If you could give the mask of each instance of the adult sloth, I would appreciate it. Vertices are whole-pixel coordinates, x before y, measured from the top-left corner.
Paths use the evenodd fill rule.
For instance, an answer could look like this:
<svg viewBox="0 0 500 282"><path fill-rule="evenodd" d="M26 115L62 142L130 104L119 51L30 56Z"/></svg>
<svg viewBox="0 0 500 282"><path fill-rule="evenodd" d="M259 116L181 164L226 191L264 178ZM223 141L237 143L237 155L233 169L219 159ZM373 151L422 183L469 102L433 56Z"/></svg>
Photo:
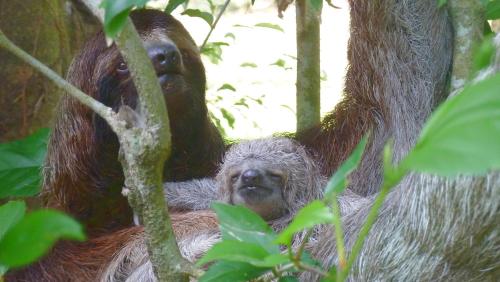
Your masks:
<svg viewBox="0 0 500 282"><path fill-rule="evenodd" d="M86 225L91 231L116 229L131 224L132 215L126 199L121 194L121 190L124 185L124 177L118 158L119 145L117 137L104 120L99 117L88 108L71 97L67 95L62 98L49 145L48 152L43 172L43 198L47 206L68 212ZM179 181L212 175L224 151L224 146L222 138L208 117L205 101L205 73L196 44L182 25L170 15L154 10L139 10L131 13L131 17L141 37L158 76L167 102L172 136L172 154L165 167L165 181ZM87 42L80 54L74 59L68 74L68 80L84 92L117 111L122 104L136 108L138 96L126 65L115 45L107 47L103 31Z"/></svg>

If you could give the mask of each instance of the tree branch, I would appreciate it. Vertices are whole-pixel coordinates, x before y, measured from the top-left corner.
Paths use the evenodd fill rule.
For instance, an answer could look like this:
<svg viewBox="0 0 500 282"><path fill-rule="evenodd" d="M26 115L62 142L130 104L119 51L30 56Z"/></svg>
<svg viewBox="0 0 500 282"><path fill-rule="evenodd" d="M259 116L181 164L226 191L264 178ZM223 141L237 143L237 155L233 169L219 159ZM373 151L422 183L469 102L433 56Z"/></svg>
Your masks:
<svg viewBox="0 0 500 282"><path fill-rule="evenodd" d="M119 130L123 127L123 123L119 122L117 115L108 107L84 93L61 77L55 72L33 57L21 49L8 39L0 29L0 46L2 47L43 74L52 81L59 87L78 100L78 101L87 106L108 122L113 129Z"/></svg>
<svg viewBox="0 0 500 282"><path fill-rule="evenodd" d="M116 43L125 59L130 70L139 95L139 108L137 113L127 106L123 106L117 115L110 109L70 84L47 67L17 47L0 31L0 45L37 69L78 100L89 107L108 122L120 141L121 153L120 158L123 166L129 201L133 209L141 216L147 236L148 249L155 273L159 281L188 281L187 272L192 269L187 261L182 258L171 226L163 195L162 182L163 166L170 153L171 140L167 109L161 88L149 58L143 47L142 42L130 19L128 19L123 31L119 34ZM103 22L103 14L98 6L100 1L88 0L83 3ZM124 120L124 112L128 112L137 118L130 120Z"/></svg>
<svg viewBox="0 0 500 282"><path fill-rule="evenodd" d="M222 15L225 11L231 0L226 0L226 1L221 9L214 22L211 26L210 29L209 33L208 33L199 49L202 50L205 46L208 40L212 33L219 21Z"/></svg>
<svg viewBox="0 0 500 282"><path fill-rule="evenodd" d="M473 53L475 45L482 41L484 24L486 20L484 7L480 0L448 0L448 10L451 16L452 24L454 28L453 51L453 65L452 70L450 96L453 96L461 90L467 81L471 79L473 68Z"/></svg>

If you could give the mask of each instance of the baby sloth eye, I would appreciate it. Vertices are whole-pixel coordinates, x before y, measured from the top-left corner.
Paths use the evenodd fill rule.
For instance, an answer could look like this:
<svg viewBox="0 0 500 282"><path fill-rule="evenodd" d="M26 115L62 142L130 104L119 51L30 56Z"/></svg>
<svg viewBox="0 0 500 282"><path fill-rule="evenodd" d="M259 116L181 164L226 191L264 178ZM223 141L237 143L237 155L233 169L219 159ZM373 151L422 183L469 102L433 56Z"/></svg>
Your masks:
<svg viewBox="0 0 500 282"><path fill-rule="evenodd" d="M239 176L239 174L235 174L231 176L231 182L234 183L238 180Z"/></svg>
<svg viewBox="0 0 500 282"><path fill-rule="evenodd" d="M269 173L269 175L274 181L278 181L278 182L283 180L283 176L282 175L277 173L271 173L273 172Z"/></svg>
<svg viewBox="0 0 500 282"><path fill-rule="evenodd" d="M124 62L120 62L117 68L117 71L120 73L124 73L128 72L128 68L126 64Z"/></svg>

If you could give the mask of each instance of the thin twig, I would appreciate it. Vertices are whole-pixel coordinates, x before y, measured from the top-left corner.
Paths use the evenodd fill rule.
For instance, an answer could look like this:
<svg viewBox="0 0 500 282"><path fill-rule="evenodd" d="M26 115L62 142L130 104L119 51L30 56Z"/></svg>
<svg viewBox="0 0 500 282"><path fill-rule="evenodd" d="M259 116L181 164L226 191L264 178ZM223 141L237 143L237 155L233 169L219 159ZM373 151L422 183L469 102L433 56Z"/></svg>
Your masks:
<svg viewBox="0 0 500 282"><path fill-rule="evenodd" d="M332 194L331 204L333 212L333 217L332 221L334 226L335 232L336 245L339 259L339 271L337 271L337 280L341 282L341 273L346 267L345 247L343 229L341 219L340 209L338 204L337 197L337 193Z"/></svg>
<svg viewBox="0 0 500 282"><path fill-rule="evenodd" d="M200 45L200 50L202 50L205 46L208 40L219 21L222 15L225 11L231 0L226 0L226 1L220 11L211 27L209 32L205 38L201 46Z"/></svg>
<svg viewBox="0 0 500 282"><path fill-rule="evenodd" d="M4 33L0 29L0 47L2 47L43 74L53 82L60 88L78 100L78 101L87 106L108 122L112 127L117 125L118 120L115 113L108 107L84 93L61 77L52 70L17 46L6 37Z"/></svg>
<svg viewBox="0 0 500 282"><path fill-rule="evenodd" d="M304 270L315 273L323 277L328 277L329 275L329 273L322 270L306 264L299 262L298 266L296 267L300 269L300 270Z"/></svg>

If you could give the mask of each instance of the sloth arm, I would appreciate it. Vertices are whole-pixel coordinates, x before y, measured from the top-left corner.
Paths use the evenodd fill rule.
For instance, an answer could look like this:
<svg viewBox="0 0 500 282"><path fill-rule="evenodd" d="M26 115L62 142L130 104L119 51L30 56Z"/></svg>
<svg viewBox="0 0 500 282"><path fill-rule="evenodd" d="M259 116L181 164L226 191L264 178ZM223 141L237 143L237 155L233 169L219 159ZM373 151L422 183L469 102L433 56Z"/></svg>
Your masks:
<svg viewBox="0 0 500 282"><path fill-rule="evenodd" d="M169 208L185 210L202 210L209 209L212 202L217 201L219 197L217 182L212 178L203 178L201 179L197 179L180 182L170 182L164 183L164 192Z"/></svg>

